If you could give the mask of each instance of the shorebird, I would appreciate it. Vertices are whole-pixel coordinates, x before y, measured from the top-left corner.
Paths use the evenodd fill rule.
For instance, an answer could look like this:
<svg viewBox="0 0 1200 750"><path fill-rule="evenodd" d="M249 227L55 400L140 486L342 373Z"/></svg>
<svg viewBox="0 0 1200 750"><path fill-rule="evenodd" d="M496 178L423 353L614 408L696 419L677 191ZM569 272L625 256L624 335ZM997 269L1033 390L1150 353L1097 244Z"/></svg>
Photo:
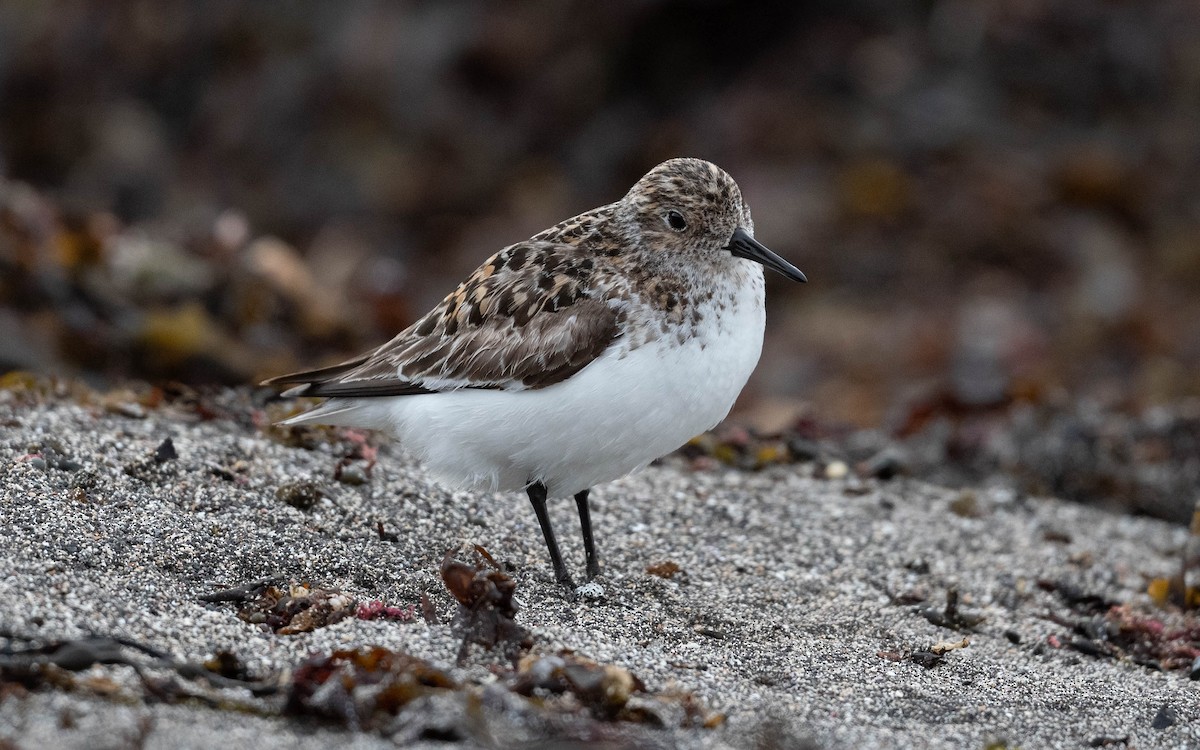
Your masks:
<svg viewBox="0 0 1200 750"><path fill-rule="evenodd" d="M330 400L284 424L317 423L375 429L390 433L442 483L482 491L525 491L535 511L558 582L574 589L547 512L547 498L573 495L580 519L589 580L600 573L587 500L590 488L638 470L724 419L760 358L765 323L763 266L796 281L807 281L803 273L755 239L750 211L735 181L716 165L692 157L666 160L642 177L622 199L573 217L495 253L433 309L381 347L339 365L272 378L266 384L295 386L283 395L325 397Z"/></svg>

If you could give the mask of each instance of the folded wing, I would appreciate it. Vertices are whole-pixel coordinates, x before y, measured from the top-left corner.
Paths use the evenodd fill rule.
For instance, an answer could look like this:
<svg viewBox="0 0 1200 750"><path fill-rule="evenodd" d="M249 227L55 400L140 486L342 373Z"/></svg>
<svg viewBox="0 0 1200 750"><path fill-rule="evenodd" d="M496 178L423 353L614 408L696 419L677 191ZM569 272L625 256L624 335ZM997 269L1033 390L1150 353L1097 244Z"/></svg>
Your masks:
<svg viewBox="0 0 1200 750"><path fill-rule="evenodd" d="M297 384L286 395L334 397L370 397L412 395L465 388L522 390L542 388L567 379L596 359L623 334L626 298L610 289L602 297L595 288L600 276L595 259L580 252L574 245L548 241L531 241L510 246L492 257L430 312L379 349L336 366L268 379L265 384Z"/></svg>

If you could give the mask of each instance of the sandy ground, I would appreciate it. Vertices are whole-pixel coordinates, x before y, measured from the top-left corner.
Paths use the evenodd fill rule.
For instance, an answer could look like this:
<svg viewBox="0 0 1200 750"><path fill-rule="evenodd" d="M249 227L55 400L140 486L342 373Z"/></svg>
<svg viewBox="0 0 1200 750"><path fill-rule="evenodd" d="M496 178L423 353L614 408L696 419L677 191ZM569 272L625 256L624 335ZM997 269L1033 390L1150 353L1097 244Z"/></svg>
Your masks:
<svg viewBox="0 0 1200 750"><path fill-rule="evenodd" d="M467 687L415 702L377 728L351 731L332 721L281 713L281 698L257 698L244 688L216 688L151 665L143 670L152 684L173 681L198 698L157 698L129 665L96 665L26 689L7 682L0 691L0 747L237 747L276 748L445 746L434 737L457 736L464 746L936 748L1077 748L1121 740L1137 748L1200 746L1200 697L1185 671L1165 672L1064 647L1072 633L1061 621L1078 616L1050 581L1152 614L1145 584L1176 569L1185 528L993 488L963 493L917 482L814 478L812 466L776 468L763 473L691 472L680 458L595 490L593 515L604 565L600 591L573 602L554 584L534 517L523 496L454 494L433 484L385 440L366 483L354 485L333 478L350 441L341 436L306 449L287 445L255 426L240 396L212 420L177 405L144 410L0 391L0 629L35 640L3 640L10 666L19 648L94 634L132 639L188 662L229 650L259 679L278 678L310 655L375 644L425 658ZM515 620L532 632L535 656L571 652L633 672L647 687L637 698L656 708L669 726L595 720L566 701L528 700L509 692L511 664L477 645L461 667L454 662L462 639L449 623L457 607L437 573L446 550L479 543L511 569L520 608ZM439 621L351 618L299 635L282 635L238 618L238 605L200 600L200 596L275 574L420 613L424 592ZM582 576L582 554L572 502L559 500L552 509L571 566ZM941 610L950 589L958 590L963 612L984 618L973 629L938 626L922 609ZM278 490L310 481L322 496L307 510L284 503ZM961 642L970 642L929 668L909 657L942 641ZM717 726L676 727L686 693ZM155 463L154 452L170 437L178 457ZM646 571L668 561L680 568L670 579Z"/></svg>

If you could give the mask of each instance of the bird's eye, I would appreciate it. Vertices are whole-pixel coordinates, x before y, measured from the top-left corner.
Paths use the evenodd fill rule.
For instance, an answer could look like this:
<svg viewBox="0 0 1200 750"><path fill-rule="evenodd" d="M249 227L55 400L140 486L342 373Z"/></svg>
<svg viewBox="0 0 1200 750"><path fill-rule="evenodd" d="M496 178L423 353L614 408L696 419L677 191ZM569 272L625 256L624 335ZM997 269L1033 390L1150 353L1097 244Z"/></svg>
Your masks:
<svg viewBox="0 0 1200 750"><path fill-rule="evenodd" d="M680 231L686 229L687 223L682 214L678 211L674 210L670 210L666 216L667 223L673 230Z"/></svg>

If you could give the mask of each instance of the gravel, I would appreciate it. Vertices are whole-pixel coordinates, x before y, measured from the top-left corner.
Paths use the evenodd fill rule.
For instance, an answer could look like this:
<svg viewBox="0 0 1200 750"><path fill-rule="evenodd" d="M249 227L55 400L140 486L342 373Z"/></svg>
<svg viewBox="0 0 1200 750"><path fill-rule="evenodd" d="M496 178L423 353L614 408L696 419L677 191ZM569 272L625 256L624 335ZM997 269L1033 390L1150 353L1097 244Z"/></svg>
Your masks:
<svg viewBox="0 0 1200 750"><path fill-rule="evenodd" d="M259 679L286 673L310 655L373 644L422 657L469 687L410 709L384 730L351 731L332 722L280 713L281 704L240 689L194 685L158 666L142 670L154 680L187 684L198 698L161 700L128 665L101 665L28 689L0 682L0 740L21 747L326 747L445 746L412 727L439 720L459 723L463 747L542 741L556 746L873 748L1083 747L1122 739L1139 748L1196 746L1200 741L1200 699L1185 672L1169 672L1068 649L1070 609L1046 582L1061 582L1154 617L1146 581L1175 573L1186 528L999 489L951 490L912 480L819 479L806 464L750 473L727 470L692 472L680 457L593 491L593 517L605 571L593 589L571 602L554 583L534 516L522 496L452 493L432 483L397 447L380 438L378 463L355 459L354 483L335 480L360 442L352 432L322 433L305 448L260 427L265 416L245 393L225 392L216 408L181 400L141 409L64 388L55 393L0 389L0 629L42 643L96 634L131 639L192 663L229 650ZM532 631L537 656L570 652L629 670L645 683L647 700L670 706L691 699L716 727L611 723L507 693L512 665L477 645L456 665L461 637L450 624L457 607L437 573L445 553L475 544L484 546L517 581L518 623ZM236 604L200 601L200 596L275 574L418 613L411 621L350 619L288 637L238 618ZM583 557L572 502L559 500L551 509L568 562L581 577ZM963 613L984 618L973 628L934 625L952 589ZM919 665L910 655L965 638L969 644ZM443 624L427 624L420 615L423 593ZM299 483L311 483L302 503L288 503Z"/></svg>

